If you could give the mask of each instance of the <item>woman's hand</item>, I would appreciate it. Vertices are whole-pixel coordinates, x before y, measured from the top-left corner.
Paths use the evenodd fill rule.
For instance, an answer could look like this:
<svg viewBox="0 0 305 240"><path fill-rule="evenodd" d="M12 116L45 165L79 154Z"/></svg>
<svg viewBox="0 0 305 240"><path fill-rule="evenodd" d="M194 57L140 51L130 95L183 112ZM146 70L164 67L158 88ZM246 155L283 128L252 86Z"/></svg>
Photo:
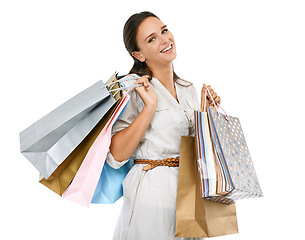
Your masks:
<svg viewBox="0 0 305 240"><path fill-rule="evenodd" d="M206 86L206 84L203 84L201 94L201 104L203 101L203 97L207 87L210 92L212 96L212 98L211 97L209 93L206 94L206 97L208 101L208 103L206 107L212 105L210 106L215 107L213 102L214 99L214 101L216 104L216 105L220 104L221 100L221 99L217 94L211 87L210 85ZM206 111L206 110L207 109L203 110ZM213 100L212 99L213 98Z"/></svg>
<svg viewBox="0 0 305 240"><path fill-rule="evenodd" d="M143 86L137 87L135 89L143 101L146 107L153 111L156 111L158 103L157 97L150 85L148 78L150 76L146 75L145 75L140 78L136 80L135 84L143 84Z"/></svg>
<svg viewBox="0 0 305 240"><path fill-rule="evenodd" d="M145 105L143 109L131 123L129 126L120 131L113 135L111 140L110 151L115 159L115 160L120 162L129 158L130 158L136 149L145 133L154 115L157 108L157 97L152 89L148 80L148 76L144 76L136 80L135 84L143 84L143 86L137 87L135 89L143 101Z"/></svg>

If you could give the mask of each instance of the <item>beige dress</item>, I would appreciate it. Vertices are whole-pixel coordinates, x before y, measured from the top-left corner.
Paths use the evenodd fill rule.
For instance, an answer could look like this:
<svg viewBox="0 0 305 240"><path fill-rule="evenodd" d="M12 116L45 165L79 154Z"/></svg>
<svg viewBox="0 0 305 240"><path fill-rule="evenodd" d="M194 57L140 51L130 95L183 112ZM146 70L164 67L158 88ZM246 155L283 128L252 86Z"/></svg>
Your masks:
<svg viewBox="0 0 305 240"><path fill-rule="evenodd" d="M175 215L178 175L178 167L174 167L160 166L146 172L142 170L143 164L133 166L123 182L123 205L112 240L149 240L202 239L200 238L175 238ZM146 159L159 160L170 157L179 157L181 136L185 136L194 135L194 110L198 110L199 106L197 91L194 86L183 80L177 80L186 87L175 83L176 90L179 103L156 78L153 78L150 83L158 99L158 107L152 120L149 126L132 156L133 159ZM129 126L143 108L144 104L137 92L134 89L129 91L130 101L125 110L113 127L112 131L112 135L121 130ZM109 151L106 160L109 165L115 168L119 168L129 160L117 163ZM124 85L134 84L134 81L128 81Z"/></svg>

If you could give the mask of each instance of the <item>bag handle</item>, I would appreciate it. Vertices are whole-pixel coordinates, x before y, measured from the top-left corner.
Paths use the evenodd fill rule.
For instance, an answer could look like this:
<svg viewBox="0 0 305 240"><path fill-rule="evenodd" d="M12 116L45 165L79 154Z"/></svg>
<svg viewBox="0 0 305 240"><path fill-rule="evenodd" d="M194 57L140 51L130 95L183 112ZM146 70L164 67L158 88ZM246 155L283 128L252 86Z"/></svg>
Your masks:
<svg viewBox="0 0 305 240"><path fill-rule="evenodd" d="M205 111L206 107L207 97L206 98L207 94L208 93L213 102L214 105L217 111L218 108L217 105L214 100L208 88L206 88L203 99L204 104L203 109L200 110Z"/></svg>
<svg viewBox="0 0 305 240"><path fill-rule="evenodd" d="M226 112L220 105L221 104L216 104L208 88L206 88L206 90L204 94L203 99L204 104L201 105L204 105L202 110L202 113L206 108L206 101L207 103L206 97L207 93L208 93L213 102L214 105L218 115L219 115L219 110L218 110L219 108L224 112L225 116L224 116L227 121L230 121L230 117L229 116Z"/></svg>
<svg viewBox="0 0 305 240"><path fill-rule="evenodd" d="M119 77L119 79L115 81L111 82L110 83L103 86L102 88L103 88L107 87L111 89L115 83L120 83L118 84L122 85L122 82L127 81L134 80L136 80L141 77L135 74L130 74L128 75L127 75ZM122 87L124 87L123 85Z"/></svg>
<svg viewBox="0 0 305 240"><path fill-rule="evenodd" d="M108 87L109 88L108 92L111 93L115 91L114 95L113 93L114 98L116 94L122 90L127 90L127 91L136 87L142 86L144 84L136 84L128 86L126 86L122 83L125 81L136 80L141 77L137 76L139 75L134 74L130 74L130 75L123 76L121 77L117 80L103 86L102 88ZM115 89L112 89L115 84L115 83L119 83L120 87Z"/></svg>

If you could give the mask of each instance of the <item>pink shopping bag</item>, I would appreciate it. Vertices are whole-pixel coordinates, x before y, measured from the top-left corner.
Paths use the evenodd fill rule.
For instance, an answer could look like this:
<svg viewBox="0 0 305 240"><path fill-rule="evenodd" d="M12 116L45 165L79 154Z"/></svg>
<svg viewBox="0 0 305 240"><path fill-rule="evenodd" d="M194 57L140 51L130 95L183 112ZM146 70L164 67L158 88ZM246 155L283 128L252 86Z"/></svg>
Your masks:
<svg viewBox="0 0 305 240"><path fill-rule="evenodd" d="M126 91L124 91L123 96L117 108L110 119L92 145L89 150L83 162L70 185L63 194L63 197L75 202L84 206L89 207L91 201L93 196L101 174L104 164L105 160L111 141L111 130L113 125L120 115L124 109L128 102L130 97Z"/></svg>

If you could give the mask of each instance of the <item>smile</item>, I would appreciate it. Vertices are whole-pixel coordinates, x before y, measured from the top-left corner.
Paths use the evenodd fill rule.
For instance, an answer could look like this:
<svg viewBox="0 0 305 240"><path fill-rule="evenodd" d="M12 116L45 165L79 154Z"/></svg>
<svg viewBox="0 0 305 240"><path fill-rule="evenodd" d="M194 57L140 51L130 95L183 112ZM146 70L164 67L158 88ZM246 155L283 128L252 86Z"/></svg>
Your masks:
<svg viewBox="0 0 305 240"><path fill-rule="evenodd" d="M163 53L167 52L171 50L173 46L171 43L168 47L161 51L161 53Z"/></svg>

